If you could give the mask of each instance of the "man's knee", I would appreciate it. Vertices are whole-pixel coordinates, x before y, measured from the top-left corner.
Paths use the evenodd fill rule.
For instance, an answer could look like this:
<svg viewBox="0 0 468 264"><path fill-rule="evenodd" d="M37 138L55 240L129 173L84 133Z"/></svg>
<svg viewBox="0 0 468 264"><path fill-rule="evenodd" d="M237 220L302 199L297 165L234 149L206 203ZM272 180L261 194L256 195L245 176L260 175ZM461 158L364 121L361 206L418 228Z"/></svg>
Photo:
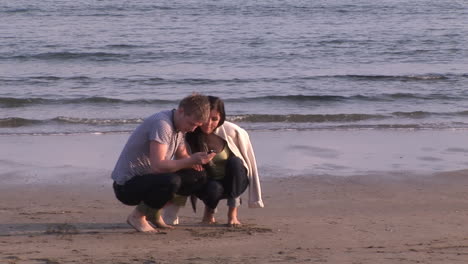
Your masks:
<svg viewBox="0 0 468 264"><path fill-rule="evenodd" d="M192 169L185 169L177 172L177 173L180 177L182 180L182 184L194 184L199 183L203 184L207 181L207 176L205 171L199 171Z"/></svg>
<svg viewBox="0 0 468 264"><path fill-rule="evenodd" d="M126 191L124 186L115 184L114 182L113 186L114 192L117 199L121 202L126 205L130 205L131 206L139 204L141 200L141 197L138 195L130 193Z"/></svg>
<svg viewBox="0 0 468 264"><path fill-rule="evenodd" d="M176 174L170 174L168 181L168 186L169 188L172 193L176 193L178 191L182 184L182 181L180 177Z"/></svg>
<svg viewBox="0 0 468 264"><path fill-rule="evenodd" d="M192 169L188 169L186 170L182 170L177 172L177 173L180 177L181 181L180 187L178 190L177 194L184 195L186 196L198 193L203 187L205 184L207 179L206 172L204 171L197 171Z"/></svg>

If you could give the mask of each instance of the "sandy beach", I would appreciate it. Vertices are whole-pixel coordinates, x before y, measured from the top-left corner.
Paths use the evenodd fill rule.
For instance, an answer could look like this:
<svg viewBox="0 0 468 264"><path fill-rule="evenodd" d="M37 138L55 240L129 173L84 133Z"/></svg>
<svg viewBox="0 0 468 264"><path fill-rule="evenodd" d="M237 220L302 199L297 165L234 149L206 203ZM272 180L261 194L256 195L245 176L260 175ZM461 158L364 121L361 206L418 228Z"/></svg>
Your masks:
<svg viewBox="0 0 468 264"><path fill-rule="evenodd" d="M468 264L468 1L338 0L334 1L276 0L237 1L71 0L0 0L0 264L294 264L298 263L339 264ZM244 203L239 210L240 227L228 227L226 200L220 202L214 225L201 224L204 207L200 200L196 214L188 203L180 212L180 224L171 229L152 234L138 232L125 221L133 209L115 199L110 175L131 132L153 113L178 108L181 100L195 92L223 99L226 119L248 131L255 153L265 208L248 209L248 191L241 197ZM192 112L184 109L184 120L192 124ZM139 162L130 166L137 172L144 167Z"/></svg>
<svg viewBox="0 0 468 264"><path fill-rule="evenodd" d="M239 228L226 227L226 207L224 201L220 204L217 219L219 224L207 226L200 224L201 212L193 213L189 205L181 210L181 224L174 229L158 234L139 234L124 222L131 208L121 204L114 198L109 177L112 164L127 135L100 136L88 135L83 136L2 137L1 165L3 169L0 178L0 263L146 263L370 263L466 263L468 259L468 242L465 222L468 218L468 170L438 171L437 159L446 164L458 164L449 149L463 157L467 153L451 144L452 140L459 140L455 134L441 146L421 135L414 135L422 149L426 149L426 159L415 158L402 165L413 164L412 172L378 167L375 172L347 175L325 173L314 173L315 163L320 164L317 155L324 159L336 160L335 166L349 161L344 157L358 155L375 148L364 144L360 150L350 154L345 147L330 155L332 148L326 150L317 142L306 141L306 150L296 147L296 152L282 159L289 159L306 151L317 154L295 166L306 170L290 170L287 164L277 169L273 166L274 154L267 155L269 145L264 134L253 133L260 165L265 209L248 209L244 204L240 210L240 219L244 225ZM289 135L291 142L274 145L281 150L282 145L294 146L294 141L308 135ZM424 171L417 169L419 165L414 160L432 162L433 166ZM335 135L321 137L321 142L345 140ZM269 171L291 171L288 175L277 174L272 177ZM442 151L429 155L428 145L433 145L433 151L440 147ZM381 135L391 140L402 135ZM363 143L373 138L360 136ZM96 149L92 152L86 152L91 145ZM372 157L383 164L384 158ZM355 168L361 170L356 157ZM374 150L386 156L382 150Z"/></svg>

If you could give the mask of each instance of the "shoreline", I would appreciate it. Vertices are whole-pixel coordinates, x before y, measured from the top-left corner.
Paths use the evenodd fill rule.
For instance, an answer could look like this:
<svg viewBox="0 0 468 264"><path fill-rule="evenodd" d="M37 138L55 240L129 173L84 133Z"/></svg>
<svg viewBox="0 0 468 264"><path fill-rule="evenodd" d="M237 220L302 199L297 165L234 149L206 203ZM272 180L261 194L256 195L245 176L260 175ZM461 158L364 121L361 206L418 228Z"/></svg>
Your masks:
<svg viewBox="0 0 468 264"><path fill-rule="evenodd" d="M443 130L439 131L378 131L359 130L355 131L249 131L254 149L261 178L271 178L307 175L327 175L348 177L354 175L385 175L390 173L430 174L448 171L462 170L468 167L468 148L459 143L468 141L468 134L462 131ZM1 149L0 154L1 175L3 184L16 183L57 183L68 184L83 182L107 183L110 179L110 173L129 135L130 134L86 134L59 136L0 136ZM76 174L81 175L77 179Z"/></svg>

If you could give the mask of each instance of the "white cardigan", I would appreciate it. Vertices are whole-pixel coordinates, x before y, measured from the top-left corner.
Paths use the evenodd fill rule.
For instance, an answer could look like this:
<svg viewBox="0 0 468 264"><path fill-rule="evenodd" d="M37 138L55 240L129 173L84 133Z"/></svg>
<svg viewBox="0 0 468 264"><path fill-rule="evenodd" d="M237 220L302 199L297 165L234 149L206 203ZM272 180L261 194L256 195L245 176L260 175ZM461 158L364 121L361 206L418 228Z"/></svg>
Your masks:
<svg viewBox="0 0 468 264"><path fill-rule="evenodd" d="M247 132L236 124L226 121L225 120L224 124L217 128L213 133L224 139L227 143L229 148L235 156L239 157L242 161L247 170L247 175L249 179L248 194L248 203L250 208L263 208L264 206L261 195L261 189L254 151Z"/></svg>

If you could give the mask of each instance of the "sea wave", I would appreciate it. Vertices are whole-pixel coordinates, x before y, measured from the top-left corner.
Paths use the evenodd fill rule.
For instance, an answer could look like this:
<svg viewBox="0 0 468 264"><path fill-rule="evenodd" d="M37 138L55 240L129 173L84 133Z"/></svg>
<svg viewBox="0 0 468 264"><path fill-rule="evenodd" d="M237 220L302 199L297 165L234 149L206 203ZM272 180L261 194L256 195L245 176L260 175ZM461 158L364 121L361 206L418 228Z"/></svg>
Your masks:
<svg viewBox="0 0 468 264"><path fill-rule="evenodd" d="M76 124L98 126L113 126L133 124L139 124L144 120L140 118L120 119L92 118L83 118L69 117L59 116L54 118L41 120L35 119L31 119L16 117L0 118L0 128L13 128L30 126L45 125L65 125Z"/></svg>
<svg viewBox="0 0 468 264"><path fill-rule="evenodd" d="M38 12L43 11L42 9L33 7L2 7L4 8L0 8L0 13L13 14L29 13L34 12Z"/></svg>
<svg viewBox="0 0 468 264"><path fill-rule="evenodd" d="M335 122L354 122L368 120L383 120L392 116L369 114L327 114L305 115L294 114L290 115L275 115L253 114L249 114L247 115L239 115L227 116L227 120L234 122L263 123L312 123ZM99 118L88 118L72 117L58 116L53 118L43 120L14 117L0 118L0 128L5 127L19 127L36 125L79 124L101 126L121 125L132 124L137 124L142 122L142 118L119 119ZM407 113L405 117L411 118L417 116L410 113ZM399 115L403 115L405 113L398 113ZM468 115L468 112L464 114ZM419 115L415 118L419 118Z"/></svg>
<svg viewBox="0 0 468 264"><path fill-rule="evenodd" d="M464 111L447 113L441 113L418 111L413 112L395 112L387 114L325 114L297 114L281 115L259 114L231 115L226 117L227 120L234 122L257 123L345 123L350 123L363 121L392 119L394 118L417 119L426 118L434 116L468 116L468 111ZM142 122L143 118L94 118L74 117L59 116L42 120L17 117L0 118L0 127L15 127L35 125L54 124L78 124L102 126L117 125L138 124Z"/></svg>
<svg viewBox="0 0 468 264"><path fill-rule="evenodd" d="M345 96L343 95L302 95L298 94L294 95L277 95L261 96L244 98L240 98L226 99L226 101L239 103L240 102L252 102L261 100L266 101L270 100L273 101L295 101L299 102L310 101L386 101L409 100L452 100L456 101L460 100L464 100L461 96L457 96L444 94L440 93L429 93L425 94L419 93L383 93L381 94L367 95L361 94Z"/></svg>
<svg viewBox="0 0 468 264"><path fill-rule="evenodd" d="M225 118L230 122L255 123L337 123L335 125L351 123L362 123L362 121L369 121L378 124L386 120L418 120L426 118L429 120L433 117L460 117L464 118L468 117L468 111L444 112L436 112L418 111L404 112L399 111L385 114L367 114L363 113L339 114L288 114L284 115L278 114L251 114L229 115ZM132 124L138 124L142 122L144 118L101 118L79 117L56 116L48 119L32 119L20 117L10 117L0 118L0 128L5 127L17 127L39 125L55 125L59 124L78 125L111 126L125 125Z"/></svg>
<svg viewBox="0 0 468 264"><path fill-rule="evenodd" d="M328 75L310 76L298 77L305 80L310 79L342 79L358 81L412 81L422 81L441 80L445 80L461 78L468 78L468 74L462 73L458 74L452 73L428 73L424 74L413 74L393 75L371 74L346 74Z"/></svg>
<svg viewBox="0 0 468 264"><path fill-rule="evenodd" d="M325 130L329 131L340 130L404 130L408 131L419 130L440 130L463 131L468 131L468 123L452 122L446 123L428 123L422 124L418 123L400 124L395 124L391 123L385 124L345 124L333 125L327 124L321 125L306 123L309 125L300 125L300 123L291 124L280 126L272 126L260 125L263 123L255 123L258 125L252 125L252 123L243 123L242 127L248 131L312 131ZM70 127L64 128L62 125L61 129L51 128L52 129L42 128L34 128L0 127L0 136L5 135L59 135L82 134L105 134L130 133L134 130L134 126L90 126Z"/></svg>
<svg viewBox="0 0 468 264"><path fill-rule="evenodd" d="M421 119L431 116L431 113L417 112L410 112L406 113L396 112L389 115L344 114L328 115L244 115L228 116L227 120L240 124L245 129L254 131L259 130L273 131L282 130L328 130L343 129L347 130L358 129L404 129L408 130L419 129L468 129L468 122L458 120L442 119L437 120L428 118L421 122ZM108 133L131 132L139 124L143 122L143 118L120 118L115 119L109 118L87 118L58 116L56 117L42 120L17 117L0 118L0 135L23 134L53 134L88 133ZM468 111L452 113L458 115L468 116ZM396 114L401 117L395 119Z"/></svg>
<svg viewBox="0 0 468 264"><path fill-rule="evenodd" d="M356 122L370 120L378 120L391 119L396 117L400 119L402 118L409 119L418 119L427 118L435 116L459 116L464 117L468 116L468 111L448 112L436 112L414 111L412 112L395 112L387 114L320 114L309 114L303 115L299 114L281 115L255 114L228 116L227 119L233 122L267 123L273 122L292 123L311 123L340 122L338 123Z"/></svg>
<svg viewBox="0 0 468 264"><path fill-rule="evenodd" d="M334 79L349 81L382 81L387 82L396 81L400 82L405 81L448 81L452 82L461 81L468 78L468 74L422 74L420 75L327 75L305 76L292 76L279 78L275 77L247 78L229 78L225 79L207 78L177 78L173 79L154 76L133 76L126 78L107 77L95 78L88 76L57 76L53 75L35 76L30 76L11 78L0 76L0 84L15 85L34 84L40 82L65 82L70 81L74 82L78 81L100 83L104 82L137 84L142 85L190 85L194 86L201 85L226 85L255 84L259 85L273 83L293 83L311 80L318 81L328 81ZM34 55L28 55L0 56L0 59L29 59L78 59L106 60L115 58L120 59L131 55L105 52L83 53L57 52L55 53L46 53ZM121 45L115 45L114 49L118 49Z"/></svg>
<svg viewBox="0 0 468 264"><path fill-rule="evenodd" d="M127 54L116 53L104 52L45 52L47 53L29 54L17 55L7 56L3 55L0 59L7 60L15 59L16 60L57 60L61 61L83 59L87 59L93 61L110 61L118 59L119 60L125 58L127 58L131 55Z"/></svg>
<svg viewBox="0 0 468 264"><path fill-rule="evenodd" d="M62 15L72 14L78 16L91 16L114 15L119 12L135 11L150 12L148 11L160 10L164 11L176 9L176 7L170 6L158 5L153 3L149 4L133 4L125 3L127 4L118 3L106 4L106 3L94 5L81 5L77 2L70 1L52 5L46 5L39 3L32 3L25 7L18 7L17 5L13 5L0 7L0 13L12 14L25 13L29 15L46 15L52 13Z"/></svg>
<svg viewBox="0 0 468 264"><path fill-rule="evenodd" d="M228 98L224 100L227 103L254 103L258 102L267 103L274 103L278 102L291 103L324 102L336 102L349 103L363 101L376 102L380 101L385 102L390 102L410 100L410 101L419 100L427 101L430 100L438 101L442 100L453 101L461 101L466 99L459 95L451 95L439 93L424 94L412 93L383 93L385 94L367 95L352 95L348 96L336 95L303 95L299 94L293 95L274 95L250 97L246 97ZM46 105L69 104L84 105L88 104L97 105L117 105L121 104L126 105L172 105L177 104L178 100L150 99L124 99L101 96L89 96L91 97L69 98L62 98L32 97L28 98L0 97L0 108L12 108L25 107L35 105Z"/></svg>
<svg viewBox="0 0 468 264"><path fill-rule="evenodd" d="M444 80L448 79L452 76L450 75L438 74L422 74L418 75L352 75L334 76L334 78L340 77L348 79L369 80L375 80L380 81L382 80L389 81L387 80L405 81L430 80Z"/></svg>
<svg viewBox="0 0 468 264"><path fill-rule="evenodd" d="M311 123L334 122L353 122L365 120L378 119L382 119L389 118L383 115L363 114L321 114L303 115L299 114L281 115L252 114L242 115L231 116L226 119L235 122L256 122L265 123L274 122Z"/></svg>
<svg viewBox="0 0 468 264"><path fill-rule="evenodd" d="M12 128L30 126L37 125L42 123L44 122L40 120L28 119L16 117L11 117L7 118L4 118L0 119L0 128Z"/></svg>
<svg viewBox="0 0 468 264"><path fill-rule="evenodd" d="M177 101L154 99L149 99L127 100L106 97L94 96L96 97L74 98L42 98L38 97L30 98L20 98L4 97L0 97L0 107L8 108L23 107L34 105L46 105L69 104L94 104L92 105L101 104L137 104L142 105L147 104L158 105L173 104Z"/></svg>

